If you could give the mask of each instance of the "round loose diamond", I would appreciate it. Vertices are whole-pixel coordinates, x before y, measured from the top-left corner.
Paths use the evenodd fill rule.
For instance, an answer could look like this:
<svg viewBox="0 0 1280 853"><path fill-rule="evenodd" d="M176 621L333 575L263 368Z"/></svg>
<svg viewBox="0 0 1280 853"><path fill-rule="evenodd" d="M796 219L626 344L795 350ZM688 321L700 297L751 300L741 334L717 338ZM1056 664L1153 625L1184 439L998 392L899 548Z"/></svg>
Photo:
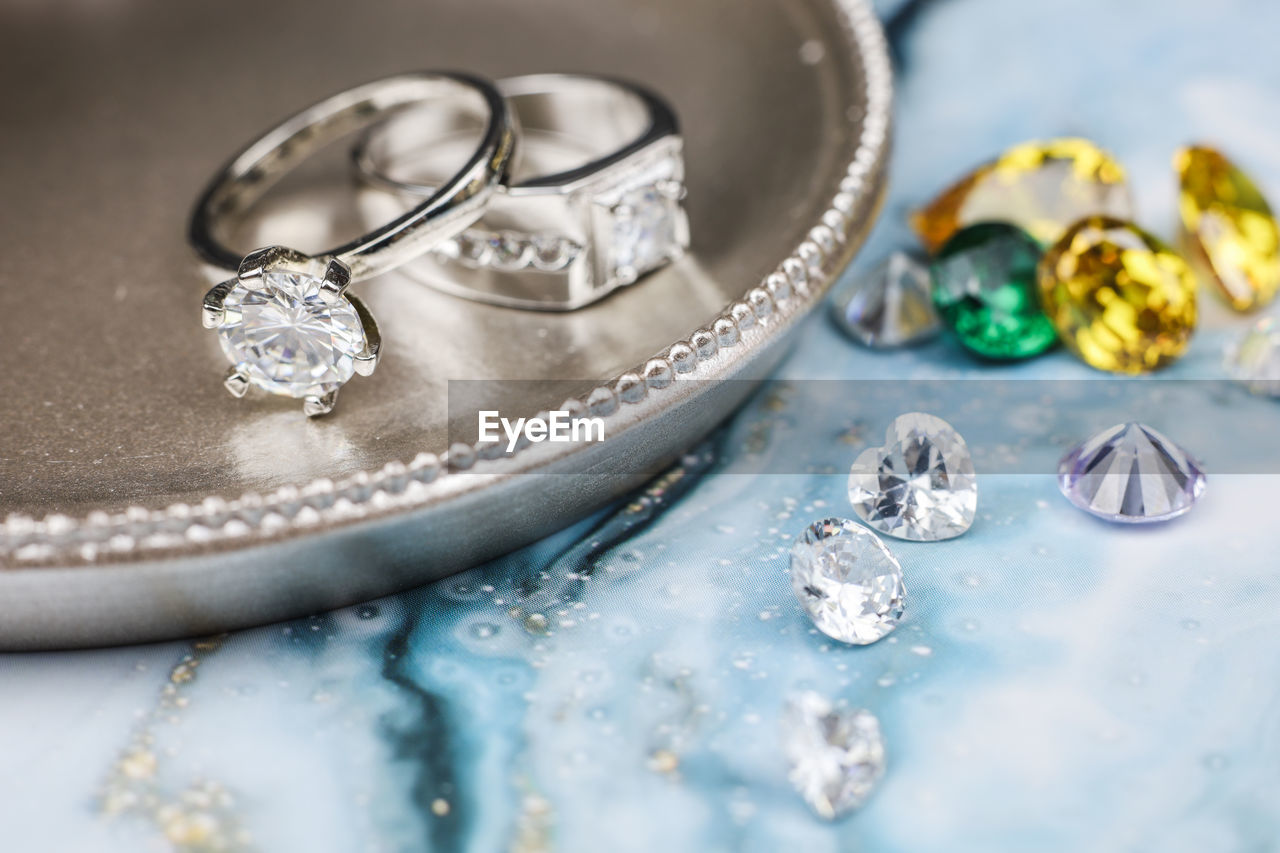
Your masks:
<svg viewBox="0 0 1280 853"><path fill-rule="evenodd" d="M1064 495L1078 508L1107 520L1128 523L1158 522L1174 518L1188 511L1203 493L1206 477L1198 463L1182 448L1146 424L1130 422L1116 425L1095 435L1075 448L1062 459L1059 468L1059 485Z"/></svg>
<svg viewBox="0 0 1280 853"><path fill-rule="evenodd" d="M977 501L977 481L971 457L964 439L945 421L929 414L909 413L897 417L887 430L885 446L866 450L853 462L848 483L849 497L858 516L871 527L890 536L914 541L932 541L954 538L968 530L975 516Z"/></svg>
<svg viewBox="0 0 1280 853"><path fill-rule="evenodd" d="M366 346L365 334L358 313L347 299L325 291L321 277L295 272L273 270L247 284L239 281L225 297L223 321L218 326L219 341L228 359L242 371L252 385L270 393L299 398L325 395L345 383L354 373L355 358Z"/></svg>
<svg viewBox="0 0 1280 853"><path fill-rule="evenodd" d="M794 543L791 553L791 579L795 594L816 626L825 634L842 642L861 645L873 643L893 630L903 615L905 596L901 567L894 556L877 536L851 520L832 518L811 524Z"/></svg>
<svg viewBox="0 0 1280 853"><path fill-rule="evenodd" d="M873 791L885 770L885 747L879 723L874 714L862 709L837 709L825 698L815 692L805 692L792 698L785 707L782 717L782 740L790 766L790 781L818 816L828 819L838 818L860 807Z"/></svg>

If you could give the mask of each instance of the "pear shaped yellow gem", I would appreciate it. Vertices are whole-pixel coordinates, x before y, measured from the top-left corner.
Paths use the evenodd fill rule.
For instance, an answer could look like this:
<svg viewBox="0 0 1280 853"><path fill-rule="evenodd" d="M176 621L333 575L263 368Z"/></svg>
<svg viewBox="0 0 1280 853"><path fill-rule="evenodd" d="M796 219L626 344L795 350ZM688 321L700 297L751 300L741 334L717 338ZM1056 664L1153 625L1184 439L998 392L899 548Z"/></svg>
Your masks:
<svg viewBox="0 0 1280 853"><path fill-rule="evenodd" d="M976 168L911 217L911 224L928 250L934 254L959 229L979 222L1000 221L1017 225L1044 245L1054 243L1070 224L1088 215L1108 215L1124 219L1133 218L1133 206L1123 168L1106 152L1088 140L1076 137L1023 143L1005 151L997 160Z"/></svg>
<svg viewBox="0 0 1280 853"><path fill-rule="evenodd" d="M1269 205L1254 183L1218 151L1207 147L1188 147L1175 154L1174 167L1180 179L1180 236L1184 250L1236 311L1250 311L1272 301L1280 287L1280 229Z"/></svg>
<svg viewBox="0 0 1280 853"><path fill-rule="evenodd" d="M1133 224L1109 217L1089 217L1073 225L1041 259L1038 272L1043 307L1065 345L1089 365L1102 370L1124 373L1141 373L1159 368L1178 358L1186 350L1197 320L1196 279L1188 264L1176 252Z"/></svg>

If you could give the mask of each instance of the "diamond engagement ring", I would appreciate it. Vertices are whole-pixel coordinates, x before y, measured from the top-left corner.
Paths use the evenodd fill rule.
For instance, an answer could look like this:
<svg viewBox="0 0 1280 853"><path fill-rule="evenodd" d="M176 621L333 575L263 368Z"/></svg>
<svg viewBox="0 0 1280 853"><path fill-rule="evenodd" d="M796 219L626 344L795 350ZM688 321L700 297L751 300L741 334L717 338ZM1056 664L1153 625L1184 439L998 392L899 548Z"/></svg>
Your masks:
<svg viewBox="0 0 1280 853"><path fill-rule="evenodd" d="M485 80L456 72L414 72L386 78L329 97L284 121L235 156L215 176L195 203L187 235L202 259L216 269L236 276L213 287L203 298L203 326L217 330L222 348L232 366L224 384L238 398L252 386L273 394L303 399L305 413L315 417L333 409L338 389L355 373L371 374L379 358L380 338L373 316L347 289L348 285L411 261L442 241L450 240L477 220L507 173L514 147L514 130L508 105L496 88ZM411 106L436 105L447 102L446 117L455 135L467 135L466 164L415 203L349 243L312 255L275 245L242 255L223 245L218 234L242 216L279 178L331 142ZM475 144L476 124L481 127L479 144Z"/></svg>
<svg viewBox="0 0 1280 853"><path fill-rule="evenodd" d="M682 143L673 109L657 95L635 84L610 78L573 74L536 74L498 81L520 127L520 159L510 180L492 197L481 221L407 266L402 271L437 289L474 300L528 309L573 311L681 257L689 245L688 221L681 204L685 192ZM360 200L367 220L384 217L437 190L439 165L448 141L440 110L408 110L368 129L353 152L356 169L371 188Z"/></svg>

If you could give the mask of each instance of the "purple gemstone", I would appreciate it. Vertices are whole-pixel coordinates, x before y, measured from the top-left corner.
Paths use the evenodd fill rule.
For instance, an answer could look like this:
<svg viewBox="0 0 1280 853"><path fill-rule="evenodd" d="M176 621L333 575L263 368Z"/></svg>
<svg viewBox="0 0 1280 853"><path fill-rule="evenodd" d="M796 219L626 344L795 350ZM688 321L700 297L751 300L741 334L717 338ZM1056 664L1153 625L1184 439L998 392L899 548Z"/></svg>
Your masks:
<svg viewBox="0 0 1280 853"><path fill-rule="evenodd" d="M1185 513L1203 493L1206 477L1200 465L1185 450L1151 427L1136 422L1115 425L1097 434L1076 447L1059 464L1059 486L1064 495L1080 509L1107 520L1125 523L1143 523L1169 520Z"/></svg>

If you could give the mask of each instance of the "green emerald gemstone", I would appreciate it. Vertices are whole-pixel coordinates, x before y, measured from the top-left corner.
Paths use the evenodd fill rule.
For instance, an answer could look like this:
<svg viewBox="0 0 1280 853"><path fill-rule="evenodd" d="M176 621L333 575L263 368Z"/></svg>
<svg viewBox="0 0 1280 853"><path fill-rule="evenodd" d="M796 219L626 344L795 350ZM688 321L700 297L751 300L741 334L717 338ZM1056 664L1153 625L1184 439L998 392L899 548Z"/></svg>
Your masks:
<svg viewBox="0 0 1280 853"><path fill-rule="evenodd" d="M989 359L1016 360L1038 355L1053 346L1057 339L1055 329L1041 307L1036 272L1043 249L1029 234L1014 225L996 222L986 222L969 226L956 232L938 252L931 266L932 296L942 320L955 331L961 343L972 352Z"/></svg>

